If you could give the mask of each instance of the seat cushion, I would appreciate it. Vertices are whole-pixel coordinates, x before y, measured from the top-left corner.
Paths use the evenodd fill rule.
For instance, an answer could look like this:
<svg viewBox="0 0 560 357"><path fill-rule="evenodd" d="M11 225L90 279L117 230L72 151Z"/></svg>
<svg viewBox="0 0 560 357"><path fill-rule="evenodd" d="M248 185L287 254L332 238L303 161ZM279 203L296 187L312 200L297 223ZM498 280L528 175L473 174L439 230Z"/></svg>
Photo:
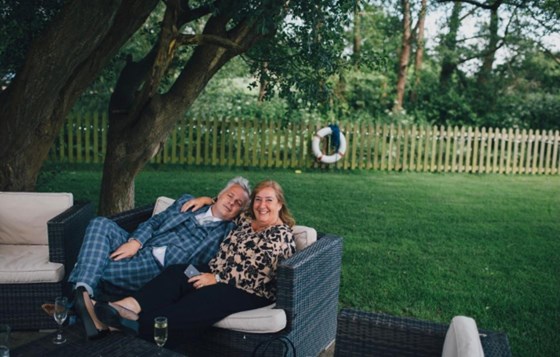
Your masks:
<svg viewBox="0 0 560 357"><path fill-rule="evenodd" d="M0 246L0 284L17 283L40 283L59 282L64 278L65 270L63 264L57 263L49 262L49 255L48 246L44 245L10 245L4 244Z"/></svg>
<svg viewBox="0 0 560 357"><path fill-rule="evenodd" d="M48 237L47 222L73 205L73 195L70 193L45 193L23 192L0 192L0 244L44 245L48 245Z"/></svg>
<svg viewBox="0 0 560 357"><path fill-rule="evenodd" d="M476 323L474 319L464 316L455 316L450 323L443 346L442 357L483 357L484 355Z"/></svg>
<svg viewBox="0 0 560 357"><path fill-rule="evenodd" d="M244 311L232 314L214 324L215 327L227 329L241 332L252 333L275 333L285 328L287 323L286 315L284 309L274 309L275 303L262 308Z"/></svg>

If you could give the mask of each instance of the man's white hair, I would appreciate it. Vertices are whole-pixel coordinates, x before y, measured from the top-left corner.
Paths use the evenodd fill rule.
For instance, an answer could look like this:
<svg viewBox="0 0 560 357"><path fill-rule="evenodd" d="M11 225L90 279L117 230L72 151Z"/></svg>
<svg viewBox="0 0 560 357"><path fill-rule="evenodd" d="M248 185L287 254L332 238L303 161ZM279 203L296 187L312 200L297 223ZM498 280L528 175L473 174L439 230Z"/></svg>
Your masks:
<svg viewBox="0 0 560 357"><path fill-rule="evenodd" d="M244 191L246 195L246 200L243 209L247 208L250 200L251 190L249 183L249 181L245 178L241 176L237 176L230 180L228 182L225 187L218 195L219 196L226 191L232 186L235 185L239 185Z"/></svg>

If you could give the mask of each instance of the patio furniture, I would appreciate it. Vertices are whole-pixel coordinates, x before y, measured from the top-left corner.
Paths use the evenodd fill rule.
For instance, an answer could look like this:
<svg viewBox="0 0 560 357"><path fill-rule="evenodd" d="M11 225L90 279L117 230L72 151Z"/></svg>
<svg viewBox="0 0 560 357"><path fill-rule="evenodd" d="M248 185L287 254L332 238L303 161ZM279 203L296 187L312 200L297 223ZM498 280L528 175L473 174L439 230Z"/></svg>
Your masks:
<svg viewBox="0 0 560 357"><path fill-rule="evenodd" d="M93 208L91 203L74 203L72 193L63 193L0 192L0 319L15 329L51 329L56 327L55 321L42 310L41 305L46 302L52 302L56 296L68 294L67 277L75 263L87 224L93 216Z"/></svg>
<svg viewBox="0 0 560 357"><path fill-rule="evenodd" d="M83 327L79 324L69 326L65 326L63 333L68 342L56 345L52 341L54 334L45 334L45 336L20 346L10 351L10 357L17 357L39 356L58 357L66 357L71 356L90 357L109 356L113 357L120 356L149 357L157 356L166 357L180 357L184 355L165 348L165 346L161 349L154 343L143 340L143 339L122 333L112 333L98 340L85 340Z"/></svg>
<svg viewBox="0 0 560 357"><path fill-rule="evenodd" d="M362 356L441 356L449 325L410 318L393 316L380 313L359 311L354 309L343 309L339 314L335 350L335 356L345 357ZM505 333L491 331L480 329L479 331L481 344L486 357L502 357L511 356L509 341Z"/></svg>
<svg viewBox="0 0 560 357"><path fill-rule="evenodd" d="M189 356L250 356L257 347L262 347L262 355L278 356L287 346L281 341L288 341L294 345L298 356L316 356L333 342L335 338L342 251L342 238L331 234L319 234L317 240L306 235L312 235L315 230L300 226L297 233L302 233L303 241L310 240L302 245L302 240L297 240L298 252L280 264L277 274L277 300L274 307L235 314L219 322L194 343L187 343L186 348ZM168 199L163 208L160 203L166 198L159 198L157 204L124 212L111 218L130 232L140 223L147 219L154 213L164 208L174 200ZM267 342L272 342L265 353L264 350Z"/></svg>

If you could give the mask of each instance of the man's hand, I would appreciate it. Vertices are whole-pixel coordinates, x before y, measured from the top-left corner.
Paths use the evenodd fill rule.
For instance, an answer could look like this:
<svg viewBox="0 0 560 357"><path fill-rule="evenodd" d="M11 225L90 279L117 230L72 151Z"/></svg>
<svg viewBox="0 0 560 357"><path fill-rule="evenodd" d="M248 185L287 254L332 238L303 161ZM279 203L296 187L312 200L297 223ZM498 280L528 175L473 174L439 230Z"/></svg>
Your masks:
<svg viewBox="0 0 560 357"><path fill-rule="evenodd" d="M132 257L137 253L141 246L141 243L135 239L132 239L127 242L123 244L114 251L110 256L110 258L116 261Z"/></svg>

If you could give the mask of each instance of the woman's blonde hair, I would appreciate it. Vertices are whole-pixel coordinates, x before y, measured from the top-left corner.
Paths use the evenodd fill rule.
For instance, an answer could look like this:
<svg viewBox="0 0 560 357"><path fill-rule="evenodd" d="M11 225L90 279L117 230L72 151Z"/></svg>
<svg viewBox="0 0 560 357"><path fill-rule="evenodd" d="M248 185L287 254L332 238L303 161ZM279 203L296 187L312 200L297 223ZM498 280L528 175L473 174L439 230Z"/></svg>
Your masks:
<svg viewBox="0 0 560 357"><path fill-rule="evenodd" d="M251 202L249 212L250 218L256 219L253 210L253 206L256 194L265 188L271 188L275 191L276 197L280 204L282 204L282 207L279 213L279 216L282 221L290 227L294 226L296 222L289 209L288 209L284 194L282 187L276 182L272 180L266 180L257 184L254 188L251 195Z"/></svg>

